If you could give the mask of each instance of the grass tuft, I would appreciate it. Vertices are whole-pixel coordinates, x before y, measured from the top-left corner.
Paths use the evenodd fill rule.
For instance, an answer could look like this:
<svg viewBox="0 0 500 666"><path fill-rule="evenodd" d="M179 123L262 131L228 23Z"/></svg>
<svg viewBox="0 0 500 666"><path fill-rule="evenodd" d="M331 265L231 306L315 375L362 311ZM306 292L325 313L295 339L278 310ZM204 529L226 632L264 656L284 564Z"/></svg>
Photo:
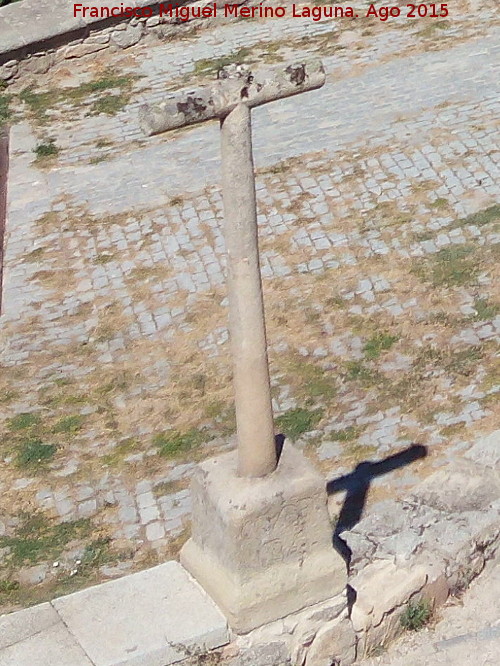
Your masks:
<svg viewBox="0 0 500 666"><path fill-rule="evenodd" d="M37 426L40 422L40 417L38 414L31 412L24 412L16 415L7 421L7 427L12 431L16 431L25 430L32 427Z"/></svg>
<svg viewBox="0 0 500 666"><path fill-rule="evenodd" d="M496 303L492 302L487 299L483 298L477 298L474 302L474 306L476 313L472 318L476 321L487 321L492 319L496 317L496 315L500 313L500 306Z"/></svg>
<svg viewBox="0 0 500 666"><path fill-rule="evenodd" d="M207 440L207 435L199 430L193 428L183 433L175 430L162 432L154 436L153 443L158 449L159 455L168 458L174 458L197 448Z"/></svg>
<svg viewBox="0 0 500 666"><path fill-rule="evenodd" d="M54 426L52 431L55 433L74 433L81 429L83 421L83 417L80 415L72 415L61 418Z"/></svg>
<svg viewBox="0 0 500 666"><path fill-rule="evenodd" d="M87 536L91 531L91 524L88 519L84 519L52 525L45 515L39 512L31 514L24 513L20 515L21 521L14 536L0 536L0 547L11 549L7 557L10 564L14 566L21 566L27 563L34 564L43 560L56 559L68 543L75 539Z"/></svg>
<svg viewBox="0 0 500 666"><path fill-rule="evenodd" d="M194 64L194 75L204 75L215 74L224 67L233 64L239 64L248 59L252 52L251 48L245 47L240 48L240 49L222 57L210 59L203 59L197 60Z"/></svg>
<svg viewBox="0 0 500 666"><path fill-rule="evenodd" d="M345 364L346 374L346 380L359 381L363 386L368 387L378 385L382 378L378 372L368 367L360 360L353 361L350 361Z"/></svg>
<svg viewBox="0 0 500 666"><path fill-rule="evenodd" d="M406 630L417 631L423 628L430 620L432 613L431 605L426 599L421 599L416 601L410 601L409 603L403 612L400 619L401 624Z"/></svg>
<svg viewBox="0 0 500 666"><path fill-rule="evenodd" d="M362 428L357 428L353 426L346 427L347 428L329 433L328 438L334 441L345 442L349 442L355 440L359 436L362 431Z"/></svg>
<svg viewBox="0 0 500 666"><path fill-rule="evenodd" d="M37 160L42 160L47 158L56 156L59 152L59 149L56 145L54 139L48 139L46 142L38 144L34 150Z"/></svg>
<svg viewBox="0 0 500 666"><path fill-rule="evenodd" d="M90 114L99 113L113 114L122 108L130 99L132 83L138 77L133 75L119 76L111 72L92 81L73 87L53 89L43 92L35 92L33 87L25 88L20 94L20 98L27 106L32 117L40 123L45 123L49 119L48 112L53 109L59 104L69 104L75 106L83 103L90 106ZM117 95L110 95L106 93L112 89L117 89L121 92Z"/></svg>
<svg viewBox="0 0 500 666"><path fill-rule="evenodd" d="M2 579L4 580L0 580L0 594L5 594L7 595L13 592L18 590L20 586L19 582L14 580L8 580Z"/></svg>
<svg viewBox="0 0 500 666"><path fill-rule="evenodd" d="M41 440L35 439L28 439L21 443L16 456L16 465L20 468L24 468L35 469L43 467L52 459L56 452L57 448L54 444L44 444Z"/></svg>
<svg viewBox="0 0 500 666"><path fill-rule="evenodd" d="M474 261L474 248L468 245L457 245L455 246L443 248L430 258L419 262L414 265L412 272L424 281L431 283L433 287L449 287L469 285L475 282L479 271L479 267L476 261Z"/></svg>
<svg viewBox="0 0 500 666"><path fill-rule="evenodd" d="M125 94L119 94L117 95L109 95L95 101L92 105L89 115L97 115L103 113L103 114L113 116L124 108L128 102L129 96Z"/></svg>
<svg viewBox="0 0 500 666"><path fill-rule="evenodd" d="M312 410L304 408L296 408L288 411L276 418L276 425L291 441L296 441L301 435L314 429L321 419L323 415L323 409Z"/></svg>
<svg viewBox="0 0 500 666"><path fill-rule="evenodd" d="M381 332L371 337L365 344L363 348L365 355L368 359L376 359L380 356L381 352L389 350L398 339L398 336L392 336L387 333Z"/></svg>
<svg viewBox="0 0 500 666"><path fill-rule="evenodd" d="M12 114L10 109L11 95L3 93L0 93L0 128L11 118Z"/></svg>
<svg viewBox="0 0 500 666"><path fill-rule="evenodd" d="M461 226L472 225L480 227L495 222L500 221L500 204L496 204L471 215L460 219L452 226L456 227Z"/></svg>

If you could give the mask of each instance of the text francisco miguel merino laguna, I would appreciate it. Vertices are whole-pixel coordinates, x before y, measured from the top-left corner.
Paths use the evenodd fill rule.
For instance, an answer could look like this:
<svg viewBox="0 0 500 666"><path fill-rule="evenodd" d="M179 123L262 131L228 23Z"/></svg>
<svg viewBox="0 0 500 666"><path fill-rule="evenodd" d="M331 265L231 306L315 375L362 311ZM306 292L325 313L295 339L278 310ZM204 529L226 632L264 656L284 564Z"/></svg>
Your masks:
<svg viewBox="0 0 500 666"><path fill-rule="evenodd" d="M342 7L330 5L325 5L308 7L294 4L290 7L279 6L273 7L260 5L251 7L215 2L205 7L179 6L175 3L166 3L158 5L157 15L161 17L175 18L182 21L187 21L193 18L210 18L219 16L249 18L279 18L287 16L298 17L308 17L315 21L319 21L323 18L355 18L357 15L352 7ZM73 4L74 16L102 18L107 18L111 16L124 16L130 18L152 17L155 13L153 8L148 6L138 7L128 7L123 2L118 5L94 7L80 4Z"/></svg>

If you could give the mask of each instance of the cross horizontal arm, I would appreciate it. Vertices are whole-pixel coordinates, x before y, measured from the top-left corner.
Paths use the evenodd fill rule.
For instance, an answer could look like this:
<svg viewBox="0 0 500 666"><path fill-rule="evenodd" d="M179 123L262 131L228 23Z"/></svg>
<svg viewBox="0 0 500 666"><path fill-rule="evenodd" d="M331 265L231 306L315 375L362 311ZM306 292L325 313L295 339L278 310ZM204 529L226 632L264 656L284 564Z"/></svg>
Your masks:
<svg viewBox="0 0 500 666"><path fill-rule="evenodd" d="M148 136L217 118L225 118L238 104L243 103L250 108L319 88L325 83L325 71L320 60L310 60L303 62L295 62L288 65L266 70L261 70L254 73L244 66L233 66L232 72L223 69L219 73L219 78L212 85L194 90L181 90L159 105L143 105L139 112L140 126Z"/></svg>

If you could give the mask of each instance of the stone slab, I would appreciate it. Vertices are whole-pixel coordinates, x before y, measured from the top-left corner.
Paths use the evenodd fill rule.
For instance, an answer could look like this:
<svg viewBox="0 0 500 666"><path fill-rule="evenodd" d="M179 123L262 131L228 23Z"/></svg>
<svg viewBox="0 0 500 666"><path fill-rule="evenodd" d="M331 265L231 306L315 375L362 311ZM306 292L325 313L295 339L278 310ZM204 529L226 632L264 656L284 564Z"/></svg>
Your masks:
<svg viewBox="0 0 500 666"><path fill-rule="evenodd" d="M500 479L496 470L480 467L466 460L456 460L453 464L438 470L428 477L413 490L411 495L416 501L434 509L448 513L486 510L489 506L500 498Z"/></svg>
<svg viewBox="0 0 500 666"><path fill-rule="evenodd" d="M4 616L0 618L0 666L94 666L65 626L56 612L48 603Z"/></svg>
<svg viewBox="0 0 500 666"><path fill-rule="evenodd" d="M494 468L495 469L500 463L500 430L497 430L487 435L479 438L469 451L465 455L465 457L481 465Z"/></svg>
<svg viewBox="0 0 500 666"><path fill-rule="evenodd" d="M229 639L226 620L215 605L197 584L177 562L169 562L153 568L81 591L55 600L53 604L66 625L89 656L95 666L166 666L182 660L192 652L205 651L226 644Z"/></svg>
<svg viewBox="0 0 500 666"><path fill-rule="evenodd" d="M25 640L35 634L40 633L56 624L62 622L54 608L48 603L44 603L39 605L16 612L0 616L0 650L19 642Z"/></svg>

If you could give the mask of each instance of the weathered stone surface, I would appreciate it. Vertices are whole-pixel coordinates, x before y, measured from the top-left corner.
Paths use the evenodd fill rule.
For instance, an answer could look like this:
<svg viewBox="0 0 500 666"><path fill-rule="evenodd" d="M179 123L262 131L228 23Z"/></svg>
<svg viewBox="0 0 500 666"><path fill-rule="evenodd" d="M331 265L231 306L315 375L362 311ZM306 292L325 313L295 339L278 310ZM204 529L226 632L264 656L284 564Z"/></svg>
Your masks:
<svg viewBox="0 0 500 666"><path fill-rule="evenodd" d="M149 136L188 125L202 122L216 118L225 118L240 105L243 98L246 107L251 108L319 88L324 85L326 76L322 62L317 59L309 59L304 62L294 62L286 66L274 67L272 71L264 69L253 72L245 65L229 65L226 71L222 69L217 81L210 87L200 88L194 91L180 91L159 105L142 105L139 114L140 127Z"/></svg>
<svg viewBox="0 0 500 666"><path fill-rule="evenodd" d="M98 43L92 43L84 42L86 43L78 44L73 46L69 46L64 49L63 56L66 59L79 58L100 51L105 48L106 48L106 44Z"/></svg>
<svg viewBox="0 0 500 666"><path fill-rule="evenodd" d="M278 456L275 441L263 300L262 281L259 265L259 254L257 234L257 218L251 125L251 112L246 104L239 104L220 122L222 181L222 190L224 213L224 233L228 264L227 287L229 306L229 322L233 375L233 387L238 444L237 475L247 477L262 477L276 471ZM177 104L178 113L188 125L199 113L203 106L198 104L199 99L190 97L187 102ZM220 88L220 92L231 90L233 85L242 85L242 81L231 78Z"/></svg>
<svg viewBox="0 0 500 666"><path fill-rule="evenodd" d="M465 458L472 460L478 464L494 468L500 464L500 430L497 430L488 435L479 438L469 451L466 451Z"/></svg>
<svg viewBox="0 0 500 666"><path fill-rule="evenodd" d="M424 566L415 566L410 569L399 568L391 561L385 561L381 560L368 566L349 582L357 593L357 597L353 608L359 609L364 614L370 617L370 624L375 627L380 624L385 614L390 613L396 608L406 603L411 596L421 590L427 581L427 573ZM359 615L354 622L357 626L364 621Z"/></svg>
<svg viewBox="0 0 500 666"><path fill-rule="evenodd" d="M143 32L143 29L141 25L134 26L128 25L125 30L115 31L111 34L111 42L123 49L125 49L137 44L141 37Z"/></svg>
<svg viewBox="0 0 500 666"><path fill-rule="evenodd" d="M68 630L58 617L58 622L35 633L23 640L10 645L0 651L0 666L94 666Z"/></svg>
<svg viewBox="0 0 500 666"><path fill-rule="evenodd" d="M417 632L412 632L390 647L385 653L362 662L363 666L466 666L473 664L493 666L497 664L500 651L500 627L498 623L498 598L500 590L500 567L498 561L490 566L462 597L459 604L453 603L442 609L431 626Z"/></svg>
<svg viewBox="0 0 500 666"><path fill-rule="evenodd" d="M16 578L21 585L35 585L39 584L43 582L47 576L49 569L48 565L44 564L42 564L22 569L16 574Z"/></svg>
<svg viewBox="0 0 500 666"><path fill-rule="evenodd" d="M466 461L457 460L452 467L447 467L436 472L426 479L413 491L412 496L419 502L437 510L450 513L481 510L500 498L500 479L497 473L490 470L479 468L475 465ZM490 443L487 443L486 448L490 449Z"/></svg>
<svg viewBox="0 0 500 666"><path fill-rule="evenodd" d="M160 19L158 16L154 16L146 19L146 26L151 27L153 27L159 25L160 21Z"/></svg>
<svg viewBox="0 0 500 666"><path fill-rule="evenodd" d="M291 656L293 666L297 665L302 666L308 649L312 643L321 627L340 616L347 609L347 599L345 595L340 595L308 611L303 612L293 634L293 638L291 644Z"/></svg>
<svg viewBox="0 0 500 666"><path fill-rule="evenodd" d="M0 617L0 650L10 645L21 642L33 635L40 633L61 621L57 613L49 603L45 603L37 606L10 614L4 615Z"/></svg>
<svg viewBox="0 0 500 666"><path fill-rule="evenodd" d="M232 452L201 464L194 476L192 485L193 507L192 537L181 552L181 561L218 603L235 631L245 633L258 626L282 617L342 592L346 582L346 569L343 561L331 546L331 529L326 507L324 480L293 446L285 445L276 471L267 477L252 479L236 476L236 453Z"/></svg>
<svg viewBox="0 0 500 666"><path fill-rule="evenodd" d="M350 620L346 617L341 617L334 620L323 625L319 630L306 656L305 666L331 666L336 663L340 666L347 666L353 663L356 657L356 635Z"/></svg>
<svg viewBox="0 0 500 666"><path fill-rule="evenodd" d="M110 35L105 32L95 32L85 39L84 43L89 44L108 44L110 40Z"/></svg>
<svg viewBox="0 0 500 666"><path fill-rule="evenodd" d="M23 61L19 64L23 73L42 74L46 73L49 70L55 59L55 56L52 54L47 54L41 56L30 58Z"/></svg>
<svg viewBox="0 0 500 666"><path fill-rule="evenodd" d="M276 641L267 644L254 646L243 650L236 656L232 658L227 662L227 666L290 666L290 661L285 643Z"/></svg>
<svg viewBox="0 0 500 666"><path fill-rule="evenodd" d="M366 632L370 629L371 625L371 620L370 613L366 610L355 604L352 609L351 614L351 621L354 629L356 633L361 634Z"/></svg>
<svg viewBox="0 0 500 666"><path fill-rule="evenodd" d="M165 564L64 597L54 600L53 604L67 626L96 666L107 666L111 664L128 664L136 666L144 664L170 664L180 660L192 651L206 650L218 647L228 642L227 625L219 610L176 561Z"/></svg>
<svg viewBox="0 0 500 666"><path fill-rule="evenodd" d="M422 597L430 601L434 607L442 606L446 601L449 595L450 588L443 569L442 567L437 567L437 571L433 576L430 567L427 568L428 574L428 580L421 592Z"/></svg>
<svg viewBox="0 0 500 666"><path fill-rule="evenodd" d="M14 77L17 73L19 68L17 61L10 61L1 66L0 67L0 79L6 81Z"/></svg>

